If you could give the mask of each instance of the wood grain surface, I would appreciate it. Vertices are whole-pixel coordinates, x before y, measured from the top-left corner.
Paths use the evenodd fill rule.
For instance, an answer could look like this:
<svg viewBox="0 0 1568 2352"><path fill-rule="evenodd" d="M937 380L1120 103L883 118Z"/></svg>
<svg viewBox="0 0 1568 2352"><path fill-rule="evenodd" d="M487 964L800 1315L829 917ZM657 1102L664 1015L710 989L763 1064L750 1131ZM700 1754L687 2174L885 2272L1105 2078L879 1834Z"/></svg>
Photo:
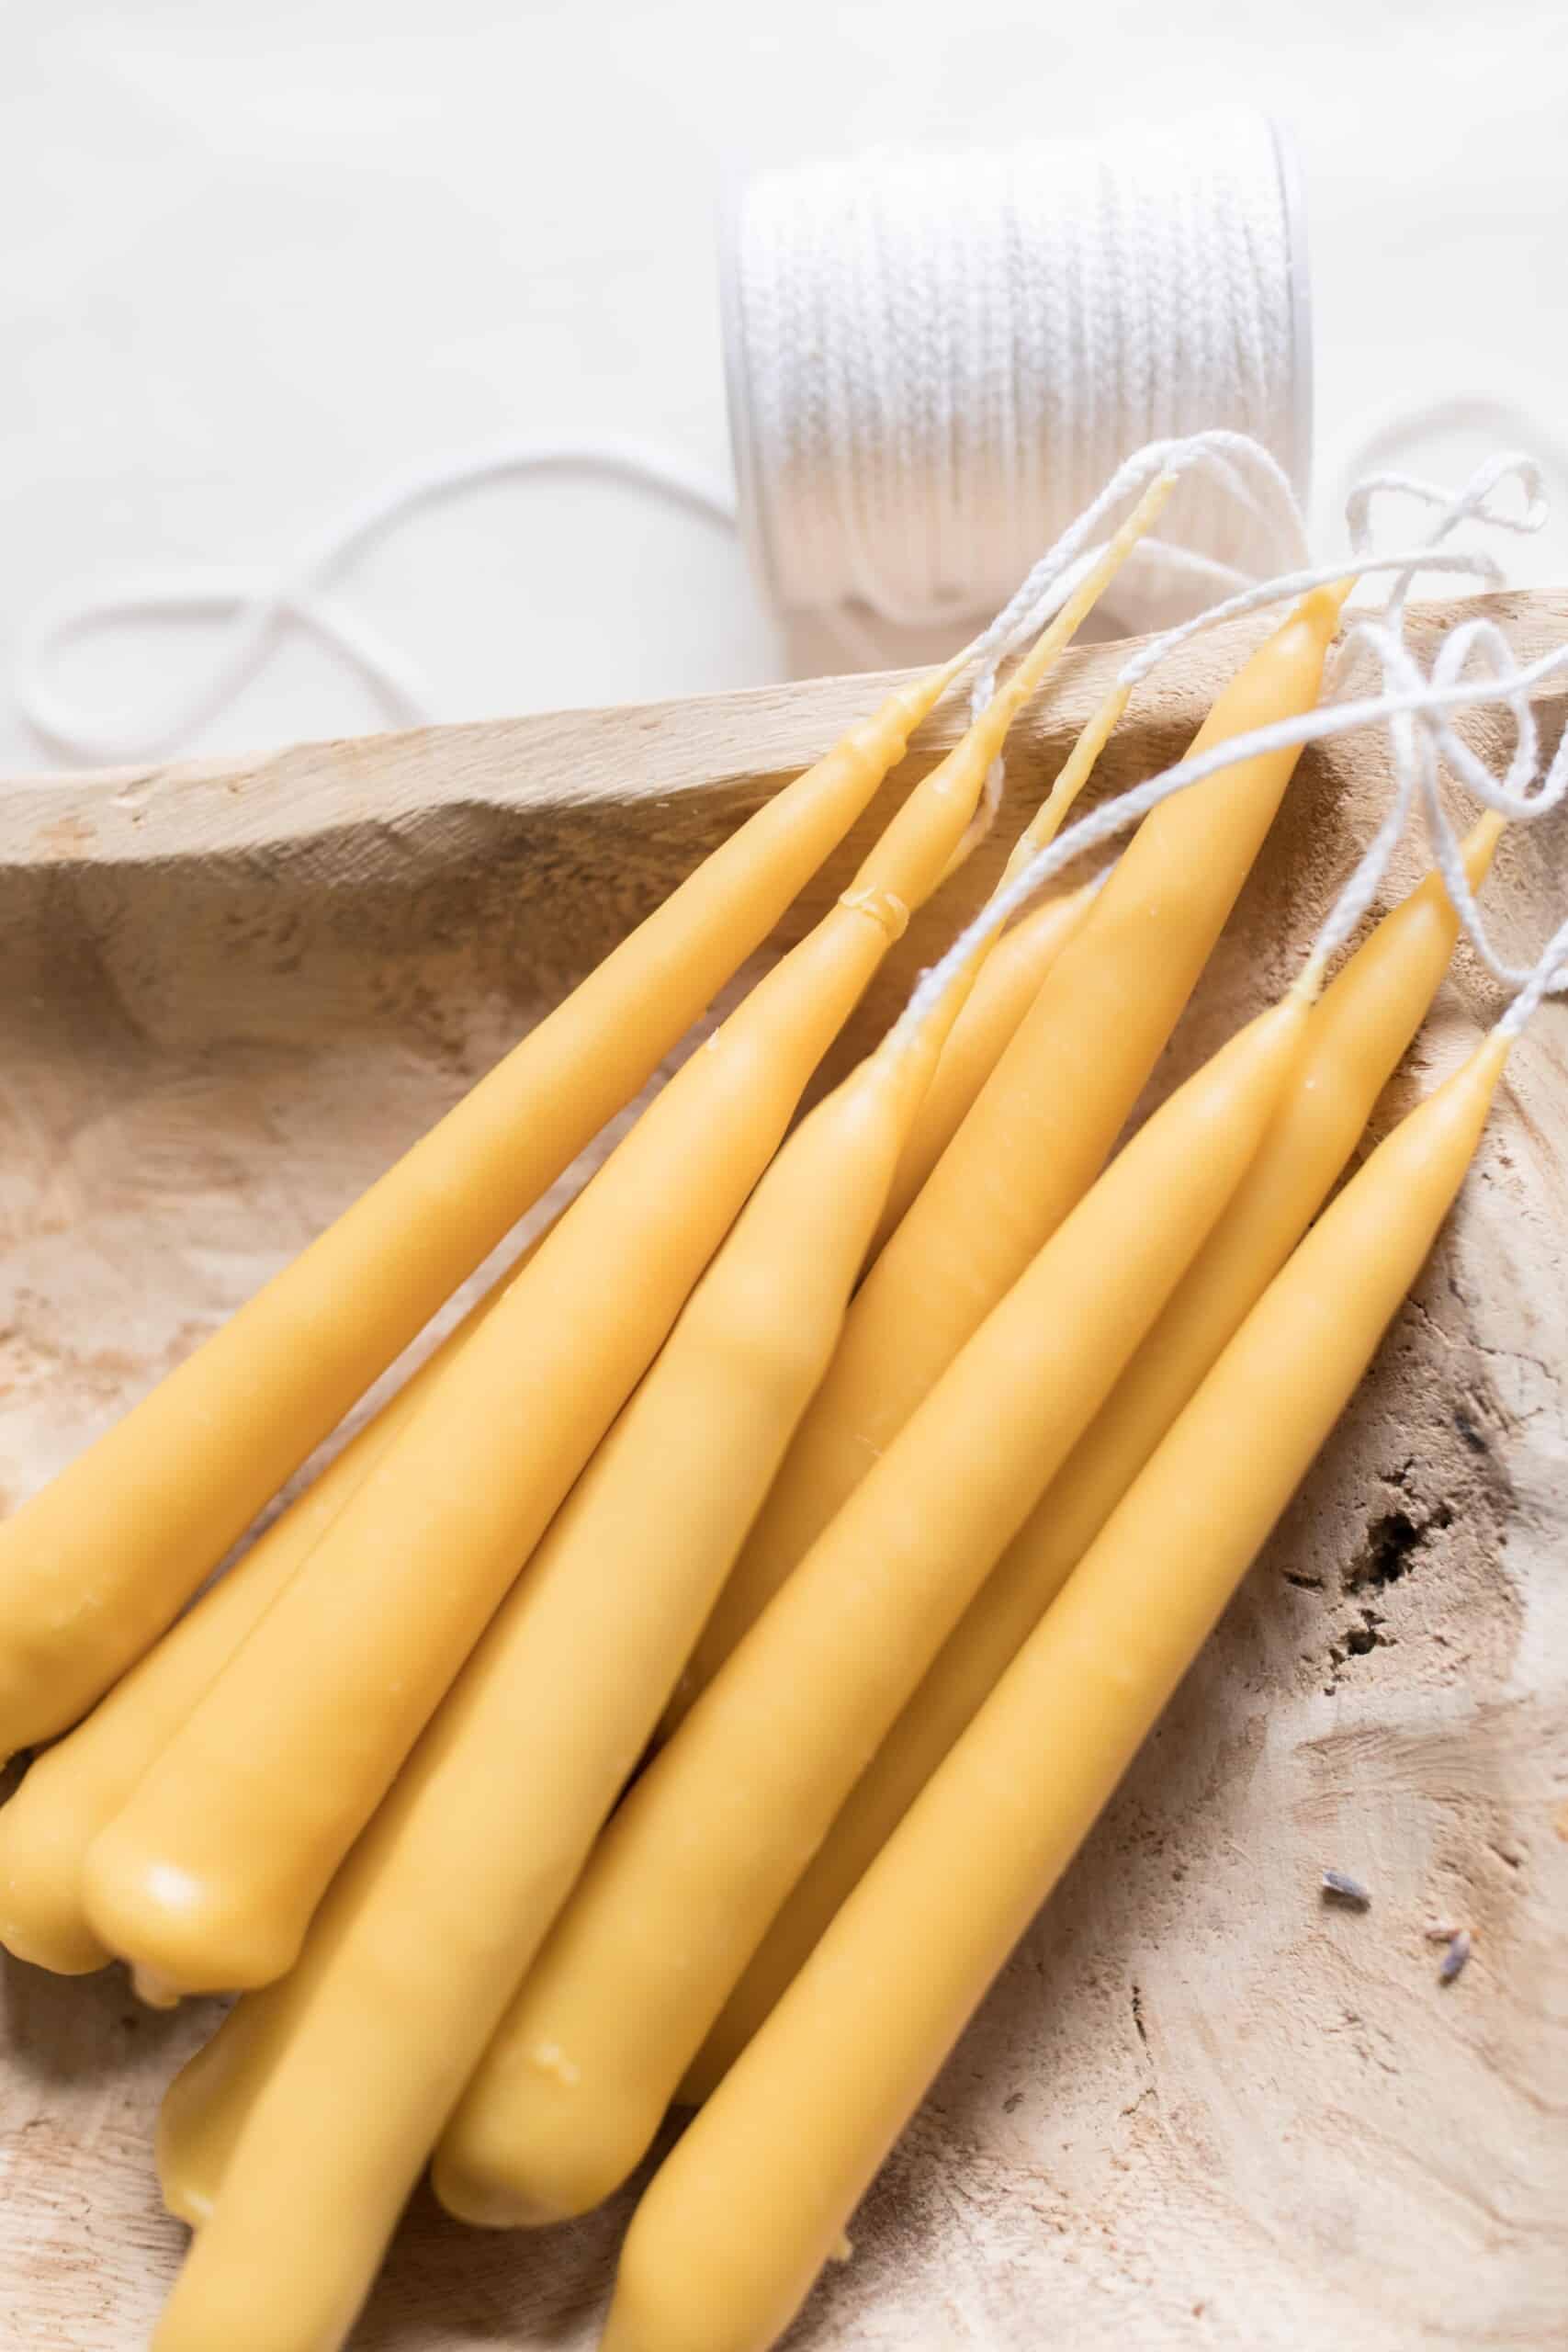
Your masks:
<svg viewBox="0 0 1568 2352"><path fill-rule="evenodd" d="M1447 1234L1364 1390L1066 1883L1019 1951L857 2221L855 2257L823 2284L793 2340L798 2350L1307 2352L1568 2344L1568 1012L1549 1011L1517 1054L1489 1141ZM731 827L875 698L864 679L306 747L262 759L11 784L0 793L0 1502L17 1503L308 1238ZM160 2087L216 2013L141 2011L118 1971L73 1984L6 1962L0 2059L0 2346L35 2352L128 2352L146 2339L184 2235L158 2209L148 2147ZM356 2352L570 2352L592 2342L626 2204L539 2236L476 2234L444 2220L422 2193L355 2341ZM1285 974L1377 816L1388 779L1375 742L1310 755L1150 1100L1169 1087ZM998 832L907 938L843 1051L863 1045L977 895L1122 654L1075 654L1020 730ZM1118 785L1176 755L1256 628L1198 647L1145 691L1106 765ZM1522 955L1542 941L1568 890L1562 831L1506 841L1487 898L1504 943ZM1378 1114L1380 1129L1458 1056L1498 1000L1462 956L1438 1013ZM1526 654L1568 631L1568 595L1484 599ZM1446 1988L1423 1929L1437 1916L1471 1927L1475 1957ZM1352 1871L1373 1894L1361 1915L1321 1901L1324 1865ZM843 883L852 842L789 919L794 936ZM956 706L919 739L909 775L953 738ZM1417 636L1454 611L1423 608Z"/></svg>

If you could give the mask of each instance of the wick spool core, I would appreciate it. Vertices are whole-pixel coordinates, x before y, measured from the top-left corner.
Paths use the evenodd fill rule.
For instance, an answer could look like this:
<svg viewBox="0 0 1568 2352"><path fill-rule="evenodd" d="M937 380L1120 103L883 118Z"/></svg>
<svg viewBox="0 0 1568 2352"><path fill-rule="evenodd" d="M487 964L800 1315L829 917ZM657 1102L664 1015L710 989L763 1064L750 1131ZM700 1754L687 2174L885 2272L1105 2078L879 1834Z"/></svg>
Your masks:
<svg viewBox="0 0 1568 2352"><path fill-rule="evenodd" d="M1310 466L1312 374L1309 282L1299 169L1289 134L1253 109L1226 109L1153 130L1127 129L1102 141L1034 142L995 153L881 153L759 174L733 190L721 220L721 285L728 390L743 536L769 597L787 616L865 612L907 628L951 627L993 610L1128 453L1147 441L1222 427L1250 435L1276 456L1304 503ZM1225 592L1218 566L1251 579L1291 560L1276 517L1249 514L1211 481L1190 478L1179 489L1163 536L1118 582L1113 625L1126 631L1165 626Z"/></svg>

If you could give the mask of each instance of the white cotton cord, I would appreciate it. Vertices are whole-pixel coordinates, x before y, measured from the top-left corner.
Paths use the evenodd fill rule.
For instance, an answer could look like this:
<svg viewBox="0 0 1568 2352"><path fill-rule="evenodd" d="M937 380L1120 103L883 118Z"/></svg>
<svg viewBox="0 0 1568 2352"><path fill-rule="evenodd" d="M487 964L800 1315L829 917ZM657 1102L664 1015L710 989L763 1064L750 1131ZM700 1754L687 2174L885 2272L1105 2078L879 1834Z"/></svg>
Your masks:
<svg viewBox="0 0 1568 2352"><path fill-rule="evenodd" d="M1419 571L1453 569L1455 560L1433 553L1467 520L1518 533L1538 529L1545 514L1539 468L1529 457L1506 451L1484 461L1459 491L1393 473L1374 475L1352 485L1346 501L1348 528L1359 572L1392 572L1387 594L1375 616L1352 619L1329 670L1327 699L1342 698L1363 650L1379 661L1384 684L1420 693L1425 680L1404 639L1408 592ZM1462 847L1441 803L1438 750L1471 790L1486 804L1515 818L1543 814L1551 798L1549 776L1544 797L1526 805L1538 761L1538 737L1528 695L1506 693L1517 733L1515 754L1502 786L1430 707L1419 730L1414 714L1403 711L1387 722L1395 787L1389 808L1326 917L1303 977L1303 985L1315 993L1334 956L1348 943L1371 907L1419 796L1429 842L1460 922L1483 960L1501 977L1507 977L1492 946L1466 870ZM1391 492L1412 497L1436 511L1427 541L1408 560L1371 556L1373 500ZM1505 683L1513 665L1511 650L1495 625L1481 618L1450 630L1434 662L1433 678L1438 685L1461 676L1473 650L1491 657L1492 673ZM1527 500L1524 514L1514 516L1490 503L1495 492L1509 479L1518 481ZM1458 566L1484 577L1496 570L1491 559L1458 558Z"/></svg>
<svg viewBox="0 0 1568 2352"><path fill-rule="evenodd" d="M1266 450L1243 435L1218 430L1147 445L1122 460L1103 488L1035 562L996 616L965 650L977 666L970 695L971 717L977 718L994 699L1000 665L1011 655L1022 650L1067 604L1096 569L1115 551L1119 572L1147 546L1152 522L1181 482L1205 473L1213 475L1222 492L1256 515L1271 510L1284 535L1304 545L1304 525L1289 480ZM987 773L980 806L959 850L964 856L989 830L1001 803L1006 762L999 754ZM1217 571L1229 582L1235 574L1199 557L1190 568L1209 579ZM1115 544L1143 524L1144 535L1132 546ZM1111 537L1099 536L1111 530L1119 513L1122 519Z"/></svg>
<svg viewBox="0 0 1568 2352"><path fill-rule="evenodd" d="M1388 723L1397 787L1389 810L1323 927L1310 968L1317 978L1368 911L1418 795L1430 845L1451 902L1478 956L1505 985L1518 986L1525 977L1495 951L1465 867L1462 847L1442 805L1438 765L1443 760L1474 797L1510 821L1530 821L1551 812L1568 784L1562 748L1538 789L1530 789L1539 763L1539 739L1529 695L1510 684L1517 665L1504 633L1489 619L1479 617L1453 628L1438 648L1430 678L1438 689L1461 677L1479 652L1516 721L1516 745L1506 776L1499 782L1429 701L1418 733L1414 717L1404 713ZM1431 553L1468 521L1521 535L1540 530L1547 513L1539 463L1527 453L1505 451L1483 460L1458 491L1402 474L1379 473L1353 485L1347 498L1347 524L1360 571L1393 571L1388 594L1375 616L1351 618L1331 674L1329 696L1341 695L1363 650L1379 661L1384 683L1420 692L1424 676L1404 643L1404 628L1408 592L1418 571L1451 569L1450 560ZM1436 513L1426 547L1404 563L1370 557L1372 502L1389 492L1414 498ZM1495 492L1512 481L1524 494L1524 511L1515 515L1493 503Z"/></svg>
<svg viewBox="0 0 1568 2352"><path fill-rule="evenodd" d="M433 716L428 688L408 662L323 595L324 584L421 508L486 483L523 475L570 473L615 478L673 501L709 521L732 526L736 503L728 484L694 462L634 440L551 441L511 437L437 458L399 473L307 541L276 574L197 571L133 582L100 594L73 594L43 610L24 633L16 660L14 690L19 708L37 733L68 757L110 765L166 751L188 739L228 706L262 668L283 625L303 628L354 667L377 696L386 716L400 724L422 723ZM191 616L227 617L233 625L233 638L207 675L189 690L138 718L106 722L73 707L51 680L52 668L68 641L116 620Z"/></svg>
<svg viewBox="0 0 1568 2352"><path fill-rule="evenodd" d="M263 667L273 630L286 623L301 629L343 661L365 683L384 718L395 725L421 725L430 717L433 692L410 658L335 600L307 586L281 582L259 571L192 570L132 575L106 592L70 592L31 616L16 652L14 684L18 708L35 733L68 757L115 763L187 738L236 695ZM189 695L140 724L121 726L95 719L69 700L53 681L58 657L72 641L120 623L175 622L182 620L236 623L243 632L243 643L229 647L220 664Z"/></svg>
<svg viewBox="0 0 1568 2352"><path fill-rule="evenodd" d="M1539 468L1529 456L1509 451L1485 460L1459 491L1402 476L1377 476L1353 485L1346 503L1354 560L1294 571L1256 587L1248 588L1150 639L1122 668L1122 681L1134 684L1179 645L1220 623L1355 574L1359 580L1384 573L1394 575L1380 616L1386 626L1401 625L1411 582L1419 572L1456 573L1497 586L1506 583L1502 567L1485 548L1442 554L1441 546L1463 522L1472 520L1516 534L1539 531L1546 514ZM1427 537L1404 552L1377 555L1371 549L1371 510L1374 497L1395 490L1439 510ZM1513 517L1488 503L1494 492L1510 478L1519 482L1529 502L1524 514ZM1343 643L1327 688L1331 696L1341 688L1352 664ZM1347 638L1353 652L1359 633L1351 628Z"/></svg>
<svg viewBox="0 0 1568 2352"><path fill-rule="evenodd" d="M989 702L1000 662L1029 641L1105 550L1104 534L1117 514L1162 479L1177 483L1210 475L1218 498L1269 526L1299 561L1306 556L1305 523L1289 479L1267 449L1241 434L1218 429L1147 444L1122 460L1101 490L1059 534L971 647L979 666L970 703L976 715ZM1156 541L1165 557L1204 582L1236 580L1235 566Z"/></svg>
<svg viewBox="0 0 1568 2352"><path fill-rule="evenodd" d="M1413 499L1439 510L1429 545L1440 544L1465 520L1479 519L1495 527L1520 535L1532 535L1543 527L1548 513L1540 462L1528 452L1509 450L1493 455L1477 467L1460 491L1397 471L1369 475L1355 485L1347 501L1346 515L1353 552L1359 560L1370 551L1371 537L1371 508L1374 498L1392 492ZM1527 501L1524 513L1514 516L1489 504L1494 492L1511 480L1517 483ZM1404 603L1400 594L1395 610Z"/></svg>
<svg viewBox="0 0 1568 2352"><path fill-rule="evenodd" d="M1536 978L1538 967L1512 966L1494 946L1465 871L1461 850L1441 805L1436 784L1436 765L1439 757L1476 799L1511 823L1533 823L1555 813L1568 795L1568 735L1563 738L1539 783L1539 737L1528 695L1533 669L1519 669L1503 634L1492 624L1481 620L1461 625L1444 641L1433 664L1433 699L1422 725L1430 745L1430 764L1423 763L1419 780L1428 834L1449 894L1478 958L1505 987L1528 988ZM1516 725L1516 746L1504 778L1496 779L1447 721L1438 697L1450 680L1458 678L1477 650L1490 661L1488 674L1498 699L1509 707ZM1549 659L1561 669L1563 650Z"/></svg>
<svg viewBox="0 0 1568 2352"><path fill-rule="evenodd" d="M1437 767L1428 739L1419 734L1409 712L1400 712L1387 722L1396 782L1391 803L1366 849L1320 927L1303 971L1303 983L1308 995L1317 994L1335 955L1348 942L1370 908L1406 828L1416 791L1426 787L1435 804L1437 793Z"/></svg>
<svg viewBox="0 0 1568 2352"><path fill-rule="evenodd" d="M1237 108L1092 141L1038 141L1011 150L953 153L884 153L761 173L736 192L722 257L727 362L745 537L773 596L788 612L859 611L898 625L946 625L995 605L1037 548L1086 509L1127 447L1218 427L1258 443L1303 489L1310 445L1310 341L1300 205L1286 142L1261 115ZM1170 536L1179 548L1246 581L1296 559L1299 515L1195 489ZM1116 599L1122 628L1144 628L1191 609L1192 577L1154 547L1127 567Z"/></svg>
<svg viewBox="0 0 1568 2352"><path fill-rule="evenodd" d="M1388 811L1331 910L1312 952L1303 983L1313 989L1370 909L1418 795L1433 851L1457 913L1482 961L1506 986L1517 987L1529 977L1496 954L1465 871L1462 850L1440 801L1439 761L1483 803L1512 821L1532 821L1551 813L1568 792L1568 733L1538 786L1539 743L1529 688L1568 662L1564 648L1521 672L1497 624L1482 616L1456 625L1439 645L1428 677L1404 640L1404 598L1411 580L1421 570L1501 582L1498 561L1484 548L1445 551L1442 544L1462 522L1472 520L1517 532L1537 529L1544 513L1539 470L1529 457L1506 452L1484 462L1461 489L1398 482L1437 511L1428 539L1383 555L1370 552L1371 508L1385 480L1357 487L1349 504L1358 576L1389 575L1391 591L1382 612L1356 618L1348 629L1353 657L1368 647L1381 662L1385 694L1357 705L1341 698L1272 730L1255 730L1244 753L1224 745L1167 774L1190 784L1253 752L1331 738L1365 723L1388 726L1396 786ZM970 650L982 658L993 643L1010 645L1028 634L1032 598L1059 592L1063 560L1134 489L1176 465L1250 454L1206 447L1225 436L1201 435L1175 447L1158 444L1125 461L1098 499L1061 537ZM1088 818L1005 883L952 953L960 964L1059 869L1053 858L1073 842L1077 854L1124 828L1166 795L1144 786ZM1244 590L1144 643L1118 673L1117 688L1128 693L1173 651L1203 630L1346 579L1344 564L1300 569ZM1486 702L1504 703L1516 719L1516 749L1499 781L1448 723L1447 711ZM1519 482L1528 502L1522 516L1499 512L1488 502L1509 479ZM948 982L931 974L934 993L918 1011L919 989L904 1018L916 1030ZM1478 654L1486 667L1480 681L1463 674ZM984 666L976 692L990 691Z"/></svg>
<svg viewBox="0 0 1568 2352"><path fill-rule="evenodd" d="M1250 497L1246 472L1254 469L1267 492L1294 508L1293 492L1268 454L1239 436L1209 433L1180 443L1154 444L1123 461L1109 484L1035 565L996 618L966 650L981 663L971 695L972 710L984 709L993 695L1000 659L1031 638L1045 613L1057 609L1104 549L1103 544L1079 554L1084 540L1133 496L1205 464L1215 469L1233 495ZM1525 519L1495 514L1485 503L1492 491L1506 476L1529 474L1531 461L1510 455L1487 461L1460 492L1420 485L1420 494L1441 510L1429 537L1413 548L1376 556L1368 549L1370 497L1359 503L1353 522L1360 576L1393 575L1387 610L1402 621L1404 590L1419 569L1500 584L1505 577L1495 559L1484 548L1443 552L1440 544L1462 520L1475 518L1515 530L1533 528L1540 485L1531 488L1532 512ZM1346 580L1343 564L1302 568L1242 590L1145 642L1119 671L1117 685L1129 693L1175 650L1206 630ZM1371 902L1408 817L1414 785L1397 799L1343 894L1321 956L1336 952ZM1486 959L1506 978L1493 956L1456 841L1443 816L1435 781L1424 802L1438 861L1461 895L1454 899ZM988 776L983 804L960 849L963 854L987 831L999 803L1003 768L998 759ZM1404 674L1405 687L1426 699L1423 674L1412 663ZM1518 813L1534 745L1518 781L1509 778ZM1472 758L1461 740L1445 733L1443 744L1459 744L1451 763L1461 765ZM1473 788L1482 794L1492 786L1485 770L1476 763ZM1469 639L1495 627L1480 622L1465 625ZM1520 729L1532 726L1526 702Z"/></svg>
<svg viewBox="0 0 1568 2352"><path fill-rule="evenodd" d="M1418 797L1428 839L1451 903L1477 956L1504 986L1517 989L1530 979L1535 967L1512 967L1494 948L1466 870L1461 842L1442 805L1439 769L1444 763L1482 804L1512 822L1534 822L1554 812L1568 792L1568 737L1562 742L1545 776L1538 785L1539 739L1529 687L1568 668L1568 648L1561 648L1521 671L1497 626L1482 618L1459 624L1440 641L1429 675L1423 672L1398 630L1369 618L1354 626L1378 656L1390 691L1380 703L1327 705L1326 708L1386 721L1396 786L1388 810L1319 932L1307 968L1314 985L1367 914ZM1505 775L1498 780L1447 722L1449 708L1501 703L1516 719L1516 746ZM1491 663L1479 680L1465 680L1464 672L1478 650Z"/></svg>
<svg viewBox="0 0 1568 2352"><path fill-rule="evenodd" d="M1370 474L1351 486L1346 500L1346 518L1357 571L1370 569L1365 560L1371 542L1371 510L1374 500L1392 493L1434 508L1436 516L1423 548L1435 551L1464 523L1472 522L1517 535L1531 535L1541 529L1548 513L1538 460L1525 452L1505 451L1483 460L1459 491L1396 471ZM1410 592L1420 572L1450 569L1425 551L1421 559L1399 568L1379 611L1389 625L1401 626ZM1326 690L1331 696L1344 691L1359 653L1354 635L1348 637L1330 672ZM1492 503L1494 493L1510 481L1517 483L1527 502L1522 514L1512 514Z"/></svg>
<svg viewBox="0 0 1568 2352"><path fill-rule="evenodd" d="M1529 789L1539 764L1539 736L1527 694L1519 690L1510 651L1495 625L1482 619L1459 625L1441 641L1429 681L1411 654L1399 629L1369 620L1352 625L1351 638L1371 647L1381 660L1385 686L1403 690L1404 707L1388 709L1387 725L1395 786L1388 809L1320 929L1304 977L1314 991L1333 958L1348 941L1369 911L1419 797L1430 844L1455 911L1481 958L1506 985L1517 985L1522 977L1494 951L1466 870L1461 844L1441 802L1439 752L1477 799L1514 821L1529 821L1550 813L1568 786L1568 767L1558 776L1562 752L1536 792ZM1447 723L1438 699L1443 688L1460 678L1473 650L1491 653L1495 699L1508 707L1516 721L1516 746L1506 777L1500 783Z"/></svg>
<svg viewBox="0 0 1568 2352"><path fill-rule="evenodd" d="M1342 562L1304 568L1247 588L1144 642L1117 673L1121 684L1137 685L1173 651L1198 636L1232 620L1300 598L1316 589L1344 582L1348 566ZM1500 584L1504 576L1496 562L1483 549L1445 556L1420 551L1422 567ZM1411 549L1364 560L1355 569L1362 575L1407 568L1413 560Z"/></svg>
<svg viewBox="0 0 1568 2352"><path fill-rule="evenodd" d="M1568 920L1556 932L1525 984L1495 1025L1495 1035L1511 1041L1520 1034L1549 995L1568 992Z"/></svg>
<svg viewBox="0 0 1568 2352"><path fill-rule="evenodd" d="M1388 731L1395 784L1390 805L1368 845L1323 922L1298 983L1310 998L1318 994L1333 958L1352 936L1371 907L1408 823L1416 794L1422 794L1439 865L1449 877L1450 865L1457 868L1468 894L1461 858L1441 811L1437 761L1429 735L1418 730L1414 715L1402 710L1389 718ZM1455 899L1456 910L1464 921L1464 910Z"/></svg>
<svg viewBox="0 0 1568 2352"><path fill-rule="evenodd" d="M1381 478L1406 482L1407 477L1387 471L1434 435L1456 432L1483 432L1500 443L1526 448L1563 483L1568 484L1568 441L1551 414L1518 399L1476 390L1463 390L1433 398L1402 397L1358 419L1321 466L1325 513L1348 514L1357 491Z"/></svg>
<svg viewBox="0 0 1568 2352"><path fill-rule="evenodd" d="M1502 569L1483 548L1441 553L1442 545L1463 522L1475 521L1515 533L1537 531L1546 517L1539 466L1529 455L1507 451L1484 460L1459 491L1399 476L1378 476L1354 486L1346 504L1357 576L1391 575L1389 592L1375 618L1351 619L1332 673L1328 697L1341 696L1360 651L1369 648L1381 662L1385 687L1401 686L1420 703L1421 729L1414 710L1399 711L1387 721L1396 786L1389 808L1322 927L1303 978L1314 989L1371 907L1419 796L1429 840L1455 910L1480 956L1506 985L1517 985L1523 977L1494 951L1465 868L1462 848L1440 802L1439 753L1475 797L1512 820L1529 820L1550 812L1568 785L1562 750L1538 791L1529 789L1538 763L1538 736L1528 695L1510 684L1515 666L1511 650L1496 625L1482 617L1455 627L1438 648L1431 680L1438 689L1461 678L1473 653L1482 652L1516 721L1517 747L1501 784L1445 721L1402 635L1409 587L1418 572L1456 572L1501 585ZM1122 682L1134 684L1174 647L1220 620L1346 577L1346 566L1327 566L1247 591L1149 643L1122 669ZM1427 539L1404 552L1376 555L1371 551L1372 501L1386 491L1401 491L1437 510ZM1528 503L1521 515L1500 511L1491 503L1496 490L1509 481L1518 483Z"/></svg>
<svg viewBox="0 0 1568 2352"><path fill-rule="evenodd" d="M957 969L1040 890L1076 860L1124 831L1176 794L1246 760L1341 737L1363 727L1382 725L1404 716L1427 720L1454 710L1512 701L1549 677L1568 673L1568 644L1511 671L1509 677L1457 678L1443 684L1427 680L1362 699L1317 707L1237 735L1187 758L1089 813L1043 850L998 889L940 961L922 975L898 1023L903 1036L913 1038ZM1568 763L1561 752L1555 765L1564 770L1556 795L1568 786ZM1529 803L1533 815L1546 813L1539 797Z"/></svg>

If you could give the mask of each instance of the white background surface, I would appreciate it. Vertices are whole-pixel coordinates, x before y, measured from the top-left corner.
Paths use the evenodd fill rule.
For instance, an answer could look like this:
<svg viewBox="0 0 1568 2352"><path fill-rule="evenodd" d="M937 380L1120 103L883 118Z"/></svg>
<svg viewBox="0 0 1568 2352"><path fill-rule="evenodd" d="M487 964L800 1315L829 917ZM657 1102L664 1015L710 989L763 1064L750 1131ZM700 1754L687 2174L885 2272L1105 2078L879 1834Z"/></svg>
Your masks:
<svg viewBox="0 0 1568 2352"><path fill-rule="evenodd" d="M1568 366L1567 17L1554 0L1324 0L1316 6L1028 0L602 0L599 6L426 0L9 0L0 15L0 662L40 599L155 565L276 564L323 520L405 463L500 434L631 434L728 466L711 222L727 172L892 139L984 140L1096 130L1232 96L1264 104L1293 124L1304 158L1314 288L1320 454L1391 399L1504 387L1556 418ZM353 573L346 598L418 657L447 718L652 696L784 675L789 658L733 541L627 489L538 481L482 492L419 520ZM372 724L374 706L323 653L291 642L201 746L243 748ZM103 709L135 706L212 655L211 640L186 627L100 637L72 658L66 683ZM50 763L0 692L0 768ZM1521 558L1520 576L1563 576L1568 532Z"/></svg>

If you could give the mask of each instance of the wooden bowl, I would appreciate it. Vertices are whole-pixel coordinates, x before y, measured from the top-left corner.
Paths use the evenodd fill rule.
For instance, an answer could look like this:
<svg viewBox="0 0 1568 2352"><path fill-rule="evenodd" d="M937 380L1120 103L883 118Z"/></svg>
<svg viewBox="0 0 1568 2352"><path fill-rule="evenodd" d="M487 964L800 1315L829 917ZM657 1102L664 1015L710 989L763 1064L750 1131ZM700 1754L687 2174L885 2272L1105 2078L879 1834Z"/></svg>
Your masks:
<svg viewBox="0 0 1568 2352"><path fill-rule="evenodd" d="M793 2341L804 2347L1034 2349L1536 2346L1560 2340L1568 2248L1568 1018L1549 1009L1520 1049L1466 1195L1365 1388L1067 1882L1021 1947L857 2220L854 2259L822 2284ZM0 791L0 1503L17 1503L302 1244L744 814L876 698L860 679L306 747L261 759L20 783ZM184 2239L156 2202L149 2144L160 2087L216 2013L140 2011L118 1970L73 1984L7 1962L0 2063L0 2310L7 2346L126 2352L151 2326ZM359 2352L462 2352L590 2345L628 2202L538 2236L468 2233L420 2196L354 2342ZM1288 972L1381 809L1387 773L1372 741L1310 755L1156 1088L1162 1092ZM1075 653L1020 730L998 831L905 941L839 1057L863 1045L995 874L1002 852L1122 654ZM1113 786L1175 757L1257 628L1195 646L1147 687L1105 762ZM1568 863L1550 829L1505 842L1486 900L1507 947L1532 953L1562 913ZM1464 956L1377 1126L1455 1059L1498 1001ZM1527 655L1562 637L1568 597L1488 598ZM1439 1987L1433 1918L1470 1927L1475 1955L1455 1984ZM1332 1863L1371 1887L1364 1915L1325 1906L1318 1877ZM790 917L797 936L849 872L852 842ZM951 709L919 739L909 774L953 739ZM1417 635L1454 616L1423 607Z"/></svg>

